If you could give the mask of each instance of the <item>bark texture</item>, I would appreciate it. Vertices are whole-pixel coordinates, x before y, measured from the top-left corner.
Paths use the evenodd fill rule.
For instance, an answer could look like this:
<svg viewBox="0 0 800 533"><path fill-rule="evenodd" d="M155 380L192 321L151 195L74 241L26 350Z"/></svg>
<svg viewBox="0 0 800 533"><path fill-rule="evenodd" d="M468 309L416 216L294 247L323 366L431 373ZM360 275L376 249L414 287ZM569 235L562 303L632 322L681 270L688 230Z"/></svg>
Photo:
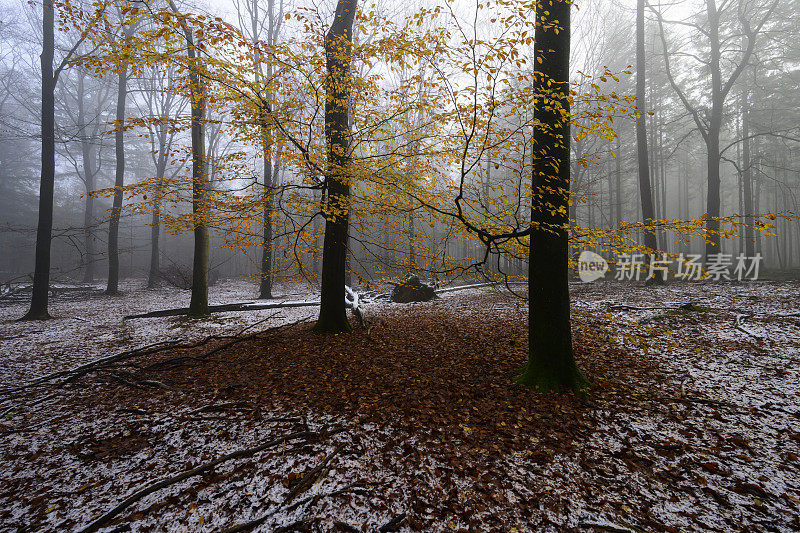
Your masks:
<svg viewBox="0 0 800 533"><path fill-rule="evenodd" d="M345 291L347 261L350 187L348 174L350 161L349 147L350 143L349 105L350 95L350 72L352 56L352 28L358 0L339 0L334 19L325 41L327 77L326 82L325 126L327 144L327 166L325 180L325 189L327 196L325 208L326 221L323 250L320 315L314 329L323 334L350 331L343 295Z"/></svg>
<svg viewBox="0 0 800 533"><path fill-rule="evenodd" d="M534 131L532 228L530 243L529 274L529 359L517 380L521 384L543 392L562 389L579 390L585 387L586 381L575 362L572 343L568 283L569 222L568 207L570 182L569 65L570 41L570 4L561 0L556 0L544 11L537 11L535 34L535 89L537 94L534 115L543 124Z"/></svg>
<svg viewBox="0 0 800 533"><path fill-rule="evenodd" d="M30 309L22 320L37 320L50 318L48 310L49 281L51 257L51 245L53 218L53 205L55 170L55 120L54 97L55 80L53 67L54 47L54 8L52 0L44 0L42 4L43 14L43 39L41 59L42 80L41 91L42 109L41 132L41 166L39 208L35 254L35 265L31 304Z"/></svg>
<svg viewBox="0 0 800 533"><path fill-rule="evenodd" d="M128 65L123 60L118 75L118 88L116 110L115 153L116 157L115 180L115 188L109 225L108 246L108 276L106 294L118 294L119 272L119 254L118 243L120 218L123 200L124 175L125 171L124 126L127 89L127 81Z"/></svg>

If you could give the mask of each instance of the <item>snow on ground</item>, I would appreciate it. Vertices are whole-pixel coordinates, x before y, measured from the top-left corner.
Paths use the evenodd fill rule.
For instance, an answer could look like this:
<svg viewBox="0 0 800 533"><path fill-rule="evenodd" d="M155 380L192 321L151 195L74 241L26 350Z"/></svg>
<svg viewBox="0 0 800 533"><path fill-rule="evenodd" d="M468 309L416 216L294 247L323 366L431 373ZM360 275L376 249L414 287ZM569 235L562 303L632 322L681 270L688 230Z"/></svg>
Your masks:
<svg viewBox="0 0 800 533"><path fill-rule="evenodd" d="M145 289L145 280L125 280L120 284L121 296L104 295L99 284L93 292L82 293L77 298L68 292L50 299L50 313L55 319L46 321L16 322L29 309L28 301L0 305L0 376L0 385L8 386L48 373L68 369L115 352L169 340L194 341L211 335L234 334L261 321L265 328L316 316L319 307L300 307L277 310L271 309L242 312L216 313L206 319L189 321L184 317L166 317L124 320L124 316L171 308L188 307L191 292L168 287ZM209 304L257 302L257 285L250 279L224 280L209 288ZM275 292L277 301L319 298L318 294L305 288L278 286Z"/></svg>
<svg viewBox="0 0 800 533"><path fill-rule="evenodd" d="M0 529L72 530L88 523L140 487L222 456L298 430L323 434L319 441L295 441L217 466L209 477L188 479L146 497L120 514L130 531L215 531L264 516L259 532L290 525L299 532L311 518L321 531L373 531L409 512L397 530L473 531L472 519L492 530L491 516L513 516L499 528L505 531L555 530L636 531L645 516L676 531L790 531L800 527L800 431L800 318L788 316L800 311L800 282L672 284L651 288L613 283L571 284L575 321L626 350L645 351L660 367L664 380L660 398L625 399L594 408L592 434L574 449L542 460L538 450L477 456L477 478L455 473L445 458L461 460L459 448L442 450L408 432L291 405L225 405L216 397L188 397L175 390L138 400L134 411L126 407L126 388L96 402L92 390L79 390L41 399L20 412L7 412L0 435ZM268 317L263 328L315 316L317 307L231 313L191 321L173 317L122 321L127 314L188 305L189 294L171 289L143 290L140 282L129 282L122 297L95 295L79 301L54 300L50 312L59 318L44 322L12 322L26 311L24 303L0 307L0 382L6 386L131 348L169 339L197 340L213 334L233 334ZM369 310L380 320L381 313L440 309L465 319L524 316L524 303L485 287L444 294L441 300L408 306L380 303ZM469 515L444 518L434 502L415 510L417 489L435 486L455 502L485 494ZM251 281L225 281L211 289L211 303L254 301ZM286 498L301 476L329 459L323 475L295 499ZM528 501L540 501L537 519L507 511ZM285 299L313 299L314 293L286 288ZM747 315L744 331L736 328L738 315ZM343 433L325 436L325 429L343 429ZM489 474L503 479L502 485L491 484ZM218 404L219 410L200 410Z"/></svg>

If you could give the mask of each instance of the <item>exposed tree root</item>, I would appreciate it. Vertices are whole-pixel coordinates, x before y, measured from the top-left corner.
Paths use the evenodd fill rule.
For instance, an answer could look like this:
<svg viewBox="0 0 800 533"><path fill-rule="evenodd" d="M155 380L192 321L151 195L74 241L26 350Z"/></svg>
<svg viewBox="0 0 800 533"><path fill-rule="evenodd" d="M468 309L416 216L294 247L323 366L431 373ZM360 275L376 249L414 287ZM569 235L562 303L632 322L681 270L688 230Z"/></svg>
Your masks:
<svg viewBox="0 0 800 533"><path fill-rule="evenodd" d="M319 433L305 431L293 433L274 439L255 447L238 450L171 477L165 478L149 485L135 492L114 507L79 530L80 533L92 533L104 526L128 507L144 497L157 491L189 478L203 474L221 464L234 459L250 456L285 442L298 439L313 440L319 440L334 433L325 431Z"/></svg>

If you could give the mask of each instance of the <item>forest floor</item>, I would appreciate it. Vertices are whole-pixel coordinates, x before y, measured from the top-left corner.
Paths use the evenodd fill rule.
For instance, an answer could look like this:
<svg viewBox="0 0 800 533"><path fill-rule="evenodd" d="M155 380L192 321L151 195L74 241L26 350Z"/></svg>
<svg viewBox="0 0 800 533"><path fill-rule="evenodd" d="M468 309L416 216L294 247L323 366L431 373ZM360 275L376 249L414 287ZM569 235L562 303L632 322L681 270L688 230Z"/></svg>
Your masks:
<svg viewBox="0 0 800 533"><path fill-rule="evenodd" d="M516 385L512 378L525 361L527 324L524 302L494 289L473 289L449 293L432 302L408 305L380 302L367 306L372 325L339 336L319 336L308 332L316 308L222 314L206 320L162 318L121 321L125 314L181 305L186 293L129 289L118 299L97 294L53 303L58 319L35 323L12 322L26 310L22 303L0 308L0 530L19 531L487 531L800 531L800 282L670 284L654 288L610 282L571 285L577 361L593 384L586 400L571 394L540 395ZM247 300L253 285L229 281L212 290L217 302ZM121 353L116 360L74 371L80 364ZM48 382L30 383L33 376L63 371ZM156 342L165 343L136 352L130 349Z"/></svg>

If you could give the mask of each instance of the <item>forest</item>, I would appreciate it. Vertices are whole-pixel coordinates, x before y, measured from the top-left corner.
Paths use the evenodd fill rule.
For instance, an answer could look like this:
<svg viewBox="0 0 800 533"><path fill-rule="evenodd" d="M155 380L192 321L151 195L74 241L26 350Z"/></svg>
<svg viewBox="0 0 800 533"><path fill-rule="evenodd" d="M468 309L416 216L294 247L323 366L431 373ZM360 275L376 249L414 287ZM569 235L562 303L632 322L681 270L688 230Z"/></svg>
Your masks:
<svg viewBox="0 0 800 533"><path fill-rule="evenodd" d="M572 531L576 532L799 531L800 522L800 1L763 0L0 0L0 531L29 532L385 532Z"/></svg>

